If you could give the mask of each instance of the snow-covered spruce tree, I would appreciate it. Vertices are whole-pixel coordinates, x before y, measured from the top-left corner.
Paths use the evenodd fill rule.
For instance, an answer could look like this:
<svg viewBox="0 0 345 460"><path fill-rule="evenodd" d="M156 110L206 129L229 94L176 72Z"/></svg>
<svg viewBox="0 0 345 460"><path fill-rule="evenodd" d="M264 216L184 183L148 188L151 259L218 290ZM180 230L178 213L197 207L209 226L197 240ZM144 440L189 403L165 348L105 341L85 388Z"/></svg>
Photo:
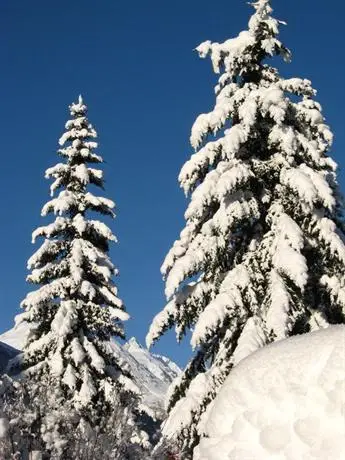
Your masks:
<svg viewBox="0 0 345 460"><path fill-rule="evenodd" d="M37 290L29 293L22 303L24 310L21 319L33 323L34 327L24 349L21 370L26 377L25 386L29 401L32 397L37 405L46 388L49 395L36 413L41 412L39 420L34 420L34 435L42 438L43 448L51 453L60 452L66 457L73 449L71 437L73 427L88 436L94 430L100 435L102 428L108 426L108 420L119 407L124 407L120 417L133 426L132 439L134 444L147 443L147 437L136 425L136 417L139 413L138 389L132 380L127 364L115 354L109 343L110 337L124 337L122 322L129 317L119 296L112 277L118 273L108 255L109 243L116 240L111 230L102 222L91 218L90 212L113 216L114 203L108 199L93 195L88 189L89 184L103 188L103 172L89 165L102 163L102 157L95 153L97 133L86 118L87 109L80 96L78 101L70 106L71 119L66 124L66 130L59 141L61 148L57 153L65 160L46 171L46 178L54 178L50 194L60 189L58 196L46 203L42 210L43 217L52 212L56 215L55 222L34 231L33 242L39 237L44 237L43 244L28 261L28 269L32 271L27 280L39 286ZM114 450L118 438L114 432ZM130 436L125 441L130 446Z"/></svg>
<svg viewBox="0 0 345 460"><path fill-rule="evenodd" d="M343 204L336 181L336 164L328 155L333 135L326 125L310 81L298 78L284 79L268 62L268 57L279 56L288 62L291 53L277 38L280 21L273 18L269 0L260 0L252 4L255 11L249 22L249 27L235 38L221 43L204 42L196 49L201 57L211 56L214 71L221 75L215 88L216 100L214 110L198 117L192 129L191 144L196 151L183 167L179 176L181 187L192 197L185 213L186 225L166 257L161 270L166 281L167 306L154 319L147 337L147 344L151 345L168 329L175 326L179 341L188 329L192 331L191 344L195 352L181 377L171 388L168 409L170 413L163 429L165 438L176 438L185 458L189 458L199 436L205 412L234 364L260 346L285 337L344 321L345 293L345 258Z"/></svg>

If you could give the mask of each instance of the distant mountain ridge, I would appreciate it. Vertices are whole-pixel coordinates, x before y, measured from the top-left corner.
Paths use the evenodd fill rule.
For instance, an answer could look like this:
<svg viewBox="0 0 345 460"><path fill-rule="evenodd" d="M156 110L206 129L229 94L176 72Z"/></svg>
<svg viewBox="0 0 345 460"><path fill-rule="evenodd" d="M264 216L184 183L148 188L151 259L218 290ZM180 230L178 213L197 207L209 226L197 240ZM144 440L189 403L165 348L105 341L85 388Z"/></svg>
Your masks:
<svg viewBox="0 0 345 460"><path fill-rule="evenodd" d="M150 353L146 348L142 347L136 339L133 337L123 345L113 339L110 344L113 349L119 352L128 363L137 385L141 390L143 397L143 403L149 407L159 419L163 418L165 414L165 396L168 388L172 381L181 373L181 369L172 361L166 357ZM28 323L22 322L11 329L0 335L0 373L4 371L9 360L19 354L30 332L30 328Z"/></svg>

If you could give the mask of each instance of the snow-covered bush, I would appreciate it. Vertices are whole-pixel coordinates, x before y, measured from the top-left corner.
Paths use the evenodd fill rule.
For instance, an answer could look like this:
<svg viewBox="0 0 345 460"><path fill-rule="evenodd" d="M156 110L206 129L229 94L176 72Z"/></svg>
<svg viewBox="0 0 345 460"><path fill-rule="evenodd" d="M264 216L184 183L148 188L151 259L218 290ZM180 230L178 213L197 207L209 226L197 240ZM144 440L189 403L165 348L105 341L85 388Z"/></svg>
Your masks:
<svg viewBox="0 0 345 460"><path fill-rule="evenodd" d="M0 397L1 406L0 421L0 458L9 459L32 460L40 453L43 459L72 459L119 460L126 459L131 460L149 458L150 443L147 433L134 425L133 412L137 411L136 401L132 398L127 401L112 401L112 413L105 412L103 416L98 418L98 425L88 423L81 413L74 408L70 401L58 400L55 394L48 388L40 386L34 394L30 381L13 381L4 375L4 379L7 389ZM142 425L146 420L142 419Z"/></svg>

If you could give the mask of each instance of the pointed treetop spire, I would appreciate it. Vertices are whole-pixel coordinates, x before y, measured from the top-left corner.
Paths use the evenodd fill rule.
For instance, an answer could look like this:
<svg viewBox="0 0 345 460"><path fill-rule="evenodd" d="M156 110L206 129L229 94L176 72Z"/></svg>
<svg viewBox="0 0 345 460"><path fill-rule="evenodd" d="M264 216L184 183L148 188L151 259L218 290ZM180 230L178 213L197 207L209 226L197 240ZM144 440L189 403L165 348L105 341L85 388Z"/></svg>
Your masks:
<svg viewBox="0 0 345 460"><path fill-rule="evenodd" d="M274 38L278 35L279 31L279 24L286 25L286 22L276 19L271 16L273 9L270 4L271 4L271 0L259 0L255 2L249 3L256 11L251 17L248 24L249 30L255 35L259 30L261 31L260 35L262 35L261 40L267 43L267 39L272 40L273 37L277 44L280 42ZM265 47L265 44L263 48L267 53L272 55ZM265 24L264 31L262 29L262 24Z"/></svg>
<svg viewBox="0 0 345 460"><path fill-rule="evenodd" d="M196 49L201 58L211 57L213 68L215 73L221 73L224 69L227 74L227 79L235 78L251 74L257 72L258 66L262 68L262 65L266 58L281 55L284 60L289 62L291 57L291 53L278 38L280 24L286 23L276 19L270 15L273 10L270 6L270 0L259 0L249 4L254 7L256 11L250 18L248 24L248 30L242 31L234 38L229 39L222 43L212 42L208 40L200 44ZM224 86L221 80L216 89L218 91Z"/></svg>
<svg viewBox="0 0 345 460"><path fill-rule="evenodd" d="M78 102L74 103L72 103L69 107L71 115L78 117L79 116L83 116L85 115L87 111L87 107L84 103L82 95L79 95L78 98Z"/></svg>
<svg viewBox="0 0 345 460"><path fill-rule="evenodd" d="M253 6L258 13L270 14L273 10L271 6L270 5L270 1L272 0L257 0L257 1L249 3L252 7Z"/></svg>

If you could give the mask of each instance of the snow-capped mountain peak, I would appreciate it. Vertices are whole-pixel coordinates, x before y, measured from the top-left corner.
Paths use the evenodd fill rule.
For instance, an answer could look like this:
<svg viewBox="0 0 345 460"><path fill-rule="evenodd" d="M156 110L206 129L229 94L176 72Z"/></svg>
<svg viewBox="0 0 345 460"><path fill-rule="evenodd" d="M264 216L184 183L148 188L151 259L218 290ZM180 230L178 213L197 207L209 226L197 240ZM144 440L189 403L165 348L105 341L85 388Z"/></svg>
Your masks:
<svg viewBox="0 0 345 460"><path fill-rule="evenodd" d="M143 366L159 379L164 381L169 380L173 380L181 371L179 367L168 358L160 355L151 353L148 349L143 347L137 340L134 336L124 344L123 348L129 353Z"/></svg>
<svg viewBox="0 0 345 460"><path fill-rule="evenodd" d="M134 350L134 351L139 349L143 349L143 348L140 343L139 343L135 337L131 337L125 344L124 346L127 351Z"/></svg>

